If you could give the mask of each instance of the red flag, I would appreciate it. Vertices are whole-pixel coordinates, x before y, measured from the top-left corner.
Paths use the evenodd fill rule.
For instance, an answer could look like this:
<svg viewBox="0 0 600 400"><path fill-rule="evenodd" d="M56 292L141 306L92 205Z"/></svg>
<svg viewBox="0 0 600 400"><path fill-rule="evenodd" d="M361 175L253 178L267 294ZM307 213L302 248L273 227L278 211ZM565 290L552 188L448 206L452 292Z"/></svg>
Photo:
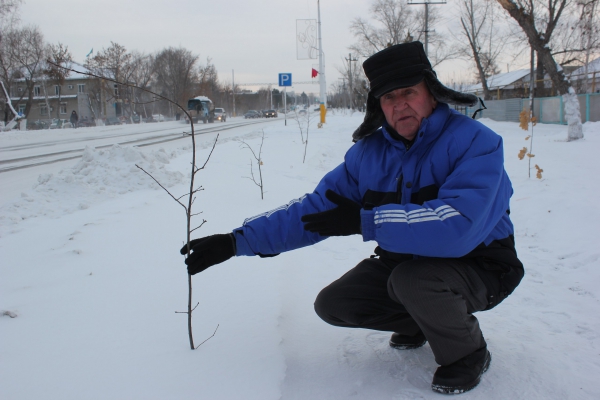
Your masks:
<svg viewBox="0 0 600 400"><path fill-rule="evenodd" d="M317 77L318 73L318 71L316 69L312 68L312 70L311 77L313 78Z"/></svg>

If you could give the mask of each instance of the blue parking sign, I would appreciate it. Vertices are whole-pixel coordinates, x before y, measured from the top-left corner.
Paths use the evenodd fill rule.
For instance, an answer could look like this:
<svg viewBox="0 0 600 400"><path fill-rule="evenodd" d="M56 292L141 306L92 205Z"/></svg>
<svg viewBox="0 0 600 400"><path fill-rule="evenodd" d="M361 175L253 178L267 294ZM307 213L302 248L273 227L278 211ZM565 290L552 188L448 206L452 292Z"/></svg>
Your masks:
<svg viewBox="0 0 600 400"><path fill-rule="evenodd" d="M279 86L292 86L292 74L290 73L279 73Z"/></svg>

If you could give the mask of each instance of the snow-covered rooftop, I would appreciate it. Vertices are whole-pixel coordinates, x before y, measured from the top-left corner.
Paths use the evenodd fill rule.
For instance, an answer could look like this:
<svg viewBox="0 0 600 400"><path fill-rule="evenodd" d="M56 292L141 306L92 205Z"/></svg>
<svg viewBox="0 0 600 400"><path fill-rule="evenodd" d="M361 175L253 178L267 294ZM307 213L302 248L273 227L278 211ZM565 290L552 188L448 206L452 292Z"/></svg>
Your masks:
<svg viewBox="0 0 600 400"><path fill-rule="evenodd" d="M590 79L594 72L599 74L600 70L600 57L588 63L588 79L589 77ZM571 72L570 77L573 79L582 79L582 77L585 73L585 66L583 66Z"/></svg>
<svg viewBox="0 0 600 400"><path fill-rule="evenodd" d="M489 90L503 89L508 88L517 81L529 75L529 69L523 69L495 75L489 77L487 82ZM482 84L478 83L467 87L463 91L470 93L482 91Z"/></svg>

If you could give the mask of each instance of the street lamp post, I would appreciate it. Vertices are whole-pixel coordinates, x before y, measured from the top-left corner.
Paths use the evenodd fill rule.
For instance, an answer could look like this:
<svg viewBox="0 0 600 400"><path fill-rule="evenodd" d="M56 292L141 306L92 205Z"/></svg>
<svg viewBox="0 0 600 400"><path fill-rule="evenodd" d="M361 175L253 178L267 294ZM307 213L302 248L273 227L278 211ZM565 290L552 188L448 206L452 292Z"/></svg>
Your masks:
<svg viewBox="0 0 600 400"><path fill-rule="evenodd" d="M326 122L326 87L324 67L323 53L322 46L321 25L320 10L320 0L318 0L318 35L319 57L319 73L320 95L320 126Z"/></svg>

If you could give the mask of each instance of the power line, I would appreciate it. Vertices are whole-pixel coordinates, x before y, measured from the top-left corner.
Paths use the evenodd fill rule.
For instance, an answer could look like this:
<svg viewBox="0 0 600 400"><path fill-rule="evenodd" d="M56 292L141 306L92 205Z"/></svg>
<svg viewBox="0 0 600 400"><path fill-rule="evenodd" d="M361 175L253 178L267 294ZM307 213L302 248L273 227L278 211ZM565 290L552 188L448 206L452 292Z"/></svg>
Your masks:
<svg viewBox="0 0 600 400"><path fill-rule="evenodd" d="M354 109L354 103L353 99L354 95L353 94L353 83L352 66L352 62L355 62L359 60L357 58L353 59L351 53L349 53L349 58L345 58L346 61L348 61L349 67L349 76L350 96L350 101L352 109Z"/></svg>
<svg viewBox="0 0 600 400"><path fill-rule="evenodd" d="M425 52L428 57L428 44L429 24L429 10L428 8L430 4L433 5L446 4L446 0L436 1L431 1L427 0L423 2L417 2L413 0L408 0L408 4L411 5L417 5L424 4L425 6L425 31L424 29L425 37Z"/></svg>

